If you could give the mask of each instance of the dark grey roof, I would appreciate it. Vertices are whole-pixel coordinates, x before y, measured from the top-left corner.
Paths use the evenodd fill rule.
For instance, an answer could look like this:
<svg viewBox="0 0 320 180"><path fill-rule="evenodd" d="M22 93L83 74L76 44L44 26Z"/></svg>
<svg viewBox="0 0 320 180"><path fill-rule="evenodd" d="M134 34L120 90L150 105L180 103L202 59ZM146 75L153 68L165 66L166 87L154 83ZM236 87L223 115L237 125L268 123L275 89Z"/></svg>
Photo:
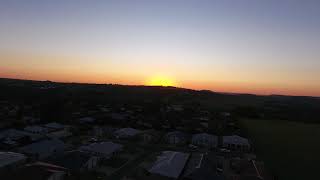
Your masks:
<svg viewBox="0 0 320 180"><path fill-rule="evenodd" d="M6 165L14 164L14 163L26 160L28 158L25 155L17 153L11 152L0 152L0 168L3 167L8 166Z"/></svg>
<svg viewBox="0 0 320 180"><path fill-rule="evenodd" d="M9 180L30 180L28 179L37 180L44 180L49 178L53 173L58 172L67 172L65 171L67 170L62 167L57 166L50 164L38 162L37 163L29 164L26 165L21 168L19 168L12 172L4 173L0 175L0 179Z"/></svg>
<svg viewBox="0 0 320 180"><path fill-rule="evenodd" d="M165 151L159 156L158 156L157 160L153 165L148 171L151 173L172 178L178 178L180 175L189 157L189 154L180 152L169 151Z"/></svg>
<svg viewBox="0 0 320 180"><path fill-rule="evenodd" d="M172 136L176 136L180 138L186 138L189 136L187 134L180 131L171 131L173 132L168 132L166 135L166 137Z"/></svg>
<svg viewBox="0 0 320 180"><path fill-rule="evenodd" d="M123 145L111 142L102 142L98 143L93 143L89 145L80 147L79 149L80 151L89 152L98 153L102 154L109 155L113 153L122 149Z"/></svg>
<svg viewBox="0 0 320 180"><path fill-rule="evenodd" d="M72 151L65 153L65 154L53 157L47 160L47 162L66 168L72 171L79 171L84 165L91 157L91 155L89 155L86 153L85 153L78 151Z"/></svg>
<svg viewBox="0 0 320 180"><path fill-rule="evenodd" d="M54 122L50 123L49 123L45 125L45 127L53 129L63 129L65 126L61 124Z"/></svg>
<svg viewBox="0 0 320 180"><path fill-rule="evenodd" d="M57 139L54 139L50 140L45 140L38 142L33 143L26 146L20 148L21 151L27 153L34 154L38 154L41 156L45 157L52 154L55 150L60 149L58 150L63 150L65 145L63 141Z"/></svg>
<svg viewBox="0 0 320 180"><path fill-rule="evenodd" d="M116 135L121 136L134 136L140 133L141 133L141 131L133 128L124 128L117 130L115 133Z"/></svg>
<svg viewBox="0 0 320 180"><path fill-rule="evenodd" d="M192 157L191 157L185 170L183 175L183 179L194 180L223 180L224 176L217 173L216 168L217 170L217 164L216 155L213 153L202 154L198 153L199 154L192 154Z"/></svg>
<svg viewBox="0 0 320 180"><path fill-rule="evenodd" d="M36 140L41 138L43 136L36 134L34 134L29 132L13 129L6 129L8 130L1 131L0 134L0 139L4 138L17 139L21 138L25 136L27 136L31 138L32 140Z"/></svg>
<svg viewBox="0 0 320 180"><path fill-rule="evenodd" d="M95 118L91 117L83 117L79 119L80 122L85 123L91 123L95 121Z"/></svg>

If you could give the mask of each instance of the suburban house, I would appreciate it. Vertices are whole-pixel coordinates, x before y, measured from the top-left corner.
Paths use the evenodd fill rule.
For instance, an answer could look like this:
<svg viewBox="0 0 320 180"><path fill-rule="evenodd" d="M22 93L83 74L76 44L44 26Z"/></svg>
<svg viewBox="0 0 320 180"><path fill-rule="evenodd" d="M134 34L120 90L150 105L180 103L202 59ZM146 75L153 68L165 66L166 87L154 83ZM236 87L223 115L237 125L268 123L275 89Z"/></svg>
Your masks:
<svg viewBox="0 0 320 180"><path fill-rule="evenodd" d="M169 111L173 111L180 112L184 110L183 106L178 104L174 104L172 105L167 107L168 112Z"/></svg>
<svg viewBox="0 0 320 180"><path fill-rule="evenodd" d="M39 122L41 120L38 118L36 118L28 116L24 116L23 118L22 116L22 121L27 124L30 124Z"/></svg>
<svg viewBox="0 0 320 180"><path fill-rule="evenodd" d="M30 137L31 140L35 141L43 137L43 136L35 134L28 132L15 129L6 129L8 130L1 131L0 134L0 139L7 138L9 138L13 140L17 140L24 137Z"/></svg>
<svg viewBox="0 0 320 180"><path fill-rule="evenodd" d="M153 129L149 129L151 130L146 130L139 134L138 137L141 142L145 143L149 143L158 142L160 140L161 136L161 132L157 131Z"/></svg>
<svg viewBox="0 0 320 180"><path fill-rule="evenodd" d="M72 172L80 172L93 170L98 164L99 158L95 156L93 156L87 153L85 153L78 151L72 151L50 158L46 161L52 164L60 166L65 168L71 171Z"/></svg>
<svg viewBox="0 0 320 180"><path fill-rule="evenodd" d="M95 122L95 118L91 117L83 117L79 119L79 122L82 124L87 124L94 123Z"/></svg>
<svg viewBox="0 0 320 180"><path fill-rule="evenodd" d="M110 158L115 155L120 151L123 149L123 145L114 143L112 142L102 142L98 143L93 143L89 145L80 147L79 150L96 156L104 158Z"/></svg>
<svg viewBox="0 0 320 180"><path fill-rule="evenodd" d="M215 153L192 153L192 154L186 166L183 174L181 179L186 180L222 180L226 179L224 177L221 173L217 171L218 165L217 157Z"/></svg>
<svg viewBox="0 0 320 180"><path fill-rule="evenodd" d="M8 170L12 170L17 168L17 166L19 166L26 162L27 158L25 155L17 153L11 152L0 152L0 172L6 171Z"/></svg>
<svg viewBox="0 0 320 180"><path fill-rule="evenodd" d="M117 129L117 128L105 126L94 126L92 130L92 135L100 137L103 136L113 136L114 132L119 129Z"/></svg>
<svg viewBox="0 0 320 180"><path fill-rule="evenodd" d="M28 126L24 128L24 131L36 134L39 134L44 135L48 133L49 131L49 129L44 127L38 126Z"/></svg>
<svg viewBox="0 0 320 180"><path fill-rule="evenodd" d="M110 117L112 120L121 121L125 121L128 117L128 115L124 113L112 113L111 112Z"/></svg>
<svg viewBox="0 0 320 180"><path fill-rule="evenodd" d="M64 138L72 136L72 134L69 130L65 129L61 130L60 130L48 133L47 136L48 137L55 139L53 138L61 139L59 138Z"/></svg>
<svg viewBox="0 0 320 180"><path fill-rule="evenodd" d="M214 148L212 147L217 147L218 143L218 137L210 134L204 133L199 133L201 134L196 134L192 136L192 144L195 145L203 147Z"/></svg>
<svg viewBox="0 0 320 180"><path fill-rule="evenodd" d="M9 180L60 180L64 180L67 175L67 169L66 169L62 167L46 163L39 162L31 164L28 164L20 168L13 172L7 173L0 175L0 179Z"/></svg>
<svg viewBox="0 0 320 180"><path fill-rule="evenodd" d="M104 127L96 126L95 125L92 129L92 135L94 136L98 136L99 137L104 135Z"/></svg>
<svg viewBox="0 0 320 180"><path fill-rule="evenodd" d="M187 133L186 135L185 133L178 131L172 131L174 132L170 132L166 134L165 138L167 142L167 143L172 144L183 144L187 143L188 139Z"/></svg>
<svg viewBox="0 0 320 180"><path fill-rule="evenodd" d="M238 159L231 159L229 163L229 167L226 168L229 168L225 171L223 172L228 172L228 173L224 175L229 179L241 179L260 180L270 180L274 178L265 170L264 163L259 161L252 160Z"/></svg>
<svg viewBox="0 0 320 180"><path fill-rule="evenodd" d="M3 147L2 149L5 149L18 146L24 145L27 143L41 139L44 136L37 134L35 134L27 132L14 129L8 129L0 132L0 137L1 143Z"/></svg>
<svg viewBox="0 0 320 180"><path fill-rule="evenodd" d="M147 121L143 119L140 118L144 116L142 116L139 118L140 119L136 121L136 124L140 127L148 128L152 128L152 124L150 122L152 121Z"/></svg>
<svg viewBox="0 0 320 180"><path fill-rule="evenodd" d="M140 132L141 134L141 131L133 128L123 128L121 129L120 129L114 132L115 137L120 139L131 138L139 134Z"/></svg>
<svg viewBox="0 0 320 180"><path fill-rule="evenodd" d="M148 172L156 176L162 176L175 179L179 178L187 162L189 157L188 153L177 152L171 151L163 151L161 155L157 157L157 160L153 163L152 167L148 170Z"/></svg>
<svg viewBox="0 0 320 180"><path fill-rule="evenodd" d="M50 129L50 133L47 134L48 137L53 138L59 138L57 139L61 138L70 137L72 134L67 126L57 123L53 122L54 123L49 123L45 125L44 126L49 129Z"/></svg>
<svg viewBox="0 0 320 180"><path fill-rule="evenodd" d="M53 140L45 140L33 143L23 147L19 148L19 151L34 158L39 159L43 159L47 158L52 155L55 154L63 153L65 146L64 142L60 141L62 140L55 139L51 139Z"/></svg>
<svg viewBox="0 0 320 180"><path fill-rule="evenodd" d="M231 150L242 151L248 151L250 149L250 145L248 139L241 137L237 135L232 135L234 136L223 136L223 147Z"/></svg>
<svg viewBox="0 0 320 180"><path fill-rule="evenodd" d="M46 128L48 128L54 131L61 130L65 129L65 126L61 124L54 122L46 124L43 126Z"/></svg>
<svg viewBox="0 0 320 180"><path fill-rule="evenodd" d="M143 120L139 120L137 121L136 122L136 123L139 127L152 128L152 124Z"/></svg>

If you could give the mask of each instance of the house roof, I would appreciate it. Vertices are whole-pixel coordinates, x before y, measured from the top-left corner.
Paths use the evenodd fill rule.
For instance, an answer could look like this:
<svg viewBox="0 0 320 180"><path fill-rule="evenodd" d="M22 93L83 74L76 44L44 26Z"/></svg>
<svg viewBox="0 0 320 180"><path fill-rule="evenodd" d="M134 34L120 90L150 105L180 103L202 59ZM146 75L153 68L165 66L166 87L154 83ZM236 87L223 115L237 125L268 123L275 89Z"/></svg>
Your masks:
<svg viewBox="0 0 320 180"><path fill-rule="evenodd" d="M254 160L236 159L235 159L231 162L236 174L237 173L239 173L241 177L241 179L267 179L268 175L264 168L264 163L262 162L258 162Z"/></svg>
<svg viewBox="0 0 320 180"><path fill-rule="evenodd" d="M0 168L14 163L26 160L27 157L25 155L17 153L11 152L0 152Z"/></svg>
<svg viewBox="0 0 320 180"><path fill-rule="evenodd" d="M160 136L161 134L161 132L153 129L147 129L149 130L145 130L141 133L144 134L148 134L154 136Z"/></svg>
<svg viewBox="0 0 320 180"><path fill-rule="evenodd" d="M115 133L120 136L134 136L140 133L142 131L132 128L124 128L117 130Z"/></svg>
<svg viewBox="0 0 320 180"><path fill-rule="evenodd" d="M168 133L167 132L166 137L171 136L175 136L183 138L186 138L188 136L186 134L180 131L173 131Z"/></svg>
<svg viewBox="0 0 320 180"><path fill-rule="evenodd" d="M202 153L192 153L189 159L188 163L185 168L184 174L183 175L184 177L188 176L193 173L196 168L196 167L200 167L202 164L202 162L204 154Z"/></svg>
<svg viewBox="0 0 320 180"><path fill-rule="evenodd" d="M110 115L112 119L119 120L125 120L127 118L127 114L119 113L111 113L111 115Z"/></svg>
<svg viewBox="0 0 320 180"><path fill-rule="evenodd" d="M48 129L44 127L38 126L28 126L24 128L25 131L32 132L48 132Z"/></svg>
<svg viewBox="0 0 320 180"><path fill-rule="evenodd" d="M232 135L234 136L223 136L223 143L237 144L246 145L250 146L248 139L241 137L237 135Z"/></svg>
<svg viewBox="0 0 320 180"><path fill-rule="evenodd" d="M65 145L63 141L57 139L53 139L51 140L45 140L38 142L33 143L26 146L20 148L21 151L24 152L33 154L35 153L40 154L44 154L51 153L56 149L64 149L64 145Z"/></svg>
<svg viewBox="0 0 320 180"><path fill-rule="evenodd" d="M53 173L60 172L66 172L66 169L62 167L56 166L51 164L43 163L39 162L39 163L30 164L26 165L22 168L18 169L13 173L9 173L5 174L2 176L0 176L1 179L20 180L25 180L29 179L36 180L41 180L48 179Z"/></svg>
<svg viewBox="0 0 320 180"><path fill-rule="evenodd" d="M151 168L149 170L150 173L157 174L168 177L173 178L178 178L180 175L189 157L189 154L185 153L170 151L164 151L158 158Z"/></svg>
<svg viewBox="0 0 320 180"><path fill-rule="evenodd" d="M61 124L54 122L53 123L49 123L45 125L45 127L53 129L63 129L65 126Z"/></svg>
<svg viewBox="0 0 320 180"><path fill-rule="evenodd" d="M184 172L183 177L187 177L187 179L194 180L220 180L224 179L223 176L219 175L216 170L217 164L216 155L213 153L193 153Z"/></svg>
<svg viewBox="0 0 320 180"><path fill-rule="evenodd" d="M59 130L52 132L46 135L49 137L55 138L56 136L56 138L67 137L72 135L72 133L67 130Z"/></svg>
<svg viewBox="0 0 320 180"><path fill-rule="evenodd" d="M197 134L193 135L192 139L193 141L205 139L215 141L219 140L218 139L218 137L210 134L204 133L199 133L201 134Z"/></svg>
<svg viewBox="0 0 320 180"><path fill-rule="evenodd" d="M1 131L0 134L0 139L5 138L20 138L24 136L24 134L22 133L23 132L15 129L6 129L8 130Z"/></svg>
<svg viewBox="0 0 320 180"><path fill-rule="evenodd" d="M6 129L8 130L1 131L0 134L0 139L7 138L13 139L17 139L21 138L25 136L27 136L34 140L39 139L43 136L35 134L29 132L13 129Z"/></svg>
<svg viewBox="0 0 320 180"><path fill-rule="evenodd" d="M78 149L81 151L91 152L95 153L104 154L108 155L120 150L123 146L124 145L114 143L112 142L101 142L99 143L93 143L87 146L83 146Z"/></svg>
<svg viewBox="0 0 320 180"><path fill-rule="evenodd" d="M62 155L56 156L49 159L48 162L53 164L58 165L71 170L74 171L79 171L84 165L92 156L82 152L78 151L70 151L72 152L68 152Z"/></svg>
<svg viewBox="0 0 320 180"><path fill-rule="evenodd" d="M95 121L95 118L91 117L83 117L78 120L81 122L90 123Z"/></svg>

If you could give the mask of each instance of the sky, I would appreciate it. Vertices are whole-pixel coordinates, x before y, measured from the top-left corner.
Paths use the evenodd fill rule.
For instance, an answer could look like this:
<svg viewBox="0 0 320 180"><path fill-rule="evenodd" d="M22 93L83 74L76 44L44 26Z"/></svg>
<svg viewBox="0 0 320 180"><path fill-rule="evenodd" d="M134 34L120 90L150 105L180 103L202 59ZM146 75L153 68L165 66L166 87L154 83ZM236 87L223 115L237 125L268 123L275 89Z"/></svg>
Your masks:
<svg viewBox="0 0 320 180"><path fill-rule="evenodd" d="M266 1L246 0L139 0L53 0L0 0L0 77L68 82L109 83L136 85L153 85L160 81L166 81L162 84L194 89L205 89L221 92L320 96L320 1L314 0L270 0Z"/></svg>

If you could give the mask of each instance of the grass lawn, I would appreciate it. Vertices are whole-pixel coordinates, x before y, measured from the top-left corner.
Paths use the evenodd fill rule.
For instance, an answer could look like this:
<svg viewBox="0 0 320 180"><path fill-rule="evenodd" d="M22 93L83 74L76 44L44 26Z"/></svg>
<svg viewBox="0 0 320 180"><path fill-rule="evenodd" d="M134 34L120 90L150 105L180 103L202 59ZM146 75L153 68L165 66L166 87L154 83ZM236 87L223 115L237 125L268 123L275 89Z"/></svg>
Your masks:
<svg viewBox="0 0 320 180"><path fill-rule="evenodd" d="M258 158L259 158L265 161L267 167L281 180L319 179L320 161L320 124L308 124L277 120L246 120L241 120L241 124L253 141L256 149Z"/></svg>

